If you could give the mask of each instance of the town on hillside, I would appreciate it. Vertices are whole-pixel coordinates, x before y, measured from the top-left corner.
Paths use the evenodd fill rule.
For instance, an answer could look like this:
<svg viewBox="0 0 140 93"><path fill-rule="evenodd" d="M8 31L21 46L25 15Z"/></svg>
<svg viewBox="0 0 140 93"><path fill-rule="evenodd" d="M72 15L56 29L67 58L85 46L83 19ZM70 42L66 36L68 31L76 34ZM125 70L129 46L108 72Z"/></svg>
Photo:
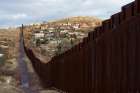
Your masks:
<svg viewBox="0 0 140 93"><path fill-rule="evenodd" d="M61 20L50 22L44 22L39 24L25 25L24 28L24 35L26 40L26 44L36 52L37 52L37 56L41 55L46 56L48 56L48 58L52 58L53 56L58 55L64 52L72 47L77 44L81 42L83 38L88 36L88 32L93 31L95 27L100 26L101 24L101 20L98 19L93 17L71 17L73 18L69 18Z"/></svg>

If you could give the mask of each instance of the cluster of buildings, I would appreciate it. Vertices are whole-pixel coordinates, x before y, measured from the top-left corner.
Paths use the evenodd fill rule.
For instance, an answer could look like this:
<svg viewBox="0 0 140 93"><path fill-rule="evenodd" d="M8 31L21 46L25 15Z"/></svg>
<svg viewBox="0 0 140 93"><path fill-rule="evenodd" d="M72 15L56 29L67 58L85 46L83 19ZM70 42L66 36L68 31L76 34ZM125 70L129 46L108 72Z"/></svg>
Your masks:
<svg viewBox="0 0 140 93"><path fill-rule="evenodd" d="M81 42L83 38L87 36L88 35L88 31L91 27L92 29L97 26L99 25L94 22L93 23L89 22L90 23L82 22L77 22L73 23L67 22L51 22L49 23L35 24L24 26L26 27L26 31L27 35L25 35L27 39L32 41L29 42L29 43L32 47L36 48L37 47L42 49L46 51L48 51L49 52L45 54L49 54L54 55L58 49L62 47L65 51L70 45L71 47L76 44L78 43L76 42ZM27 38L31 37L31 39L29 39Z"/></svg>
<svg viewBox="0 0 140 93"><path fill-rule="evenodd" d="M32 38L35 44L36 43L38 42L36 41L40 41L44 43L49 41L59 39L57 38L61 39L60 38L64 39L62 38L67 38L72 39L70 38L79 39L83 39L81 38L85 37L85 33L87 36L86 32L88 31L82 32L81 30L92 27L88 25L90 24L86 23L72 23L74 24L67 22L69 23L51 23L37 24L33 24L27 28L33 29L32 30ZM91 25L93 26L97 25L95 24Z"/></svg>
<svg viewBox="0 0 140 93"><path fill-rule="evenodd" d="M71 27L71 24L62 24L58 26L53 26L49 27L45 25L37 28L32 31L32 37L31 35L32 39L31 37L32 46L36 47L40 47L40 48L45 50L47 53L45 54L55 55L55 54L58 50L58 47L63 47L63 50L66 50L75 43L75 40L79 40L79 41L83 39L83 38L87 36L87 33L80 31L79 24L76 24Z"/></svg>
<svg viewBox="0 0 140 93"><path fill-rule="evenodd" d="M91 23L82 22L78 23L79 22L75 23L71 23L67 22L68 23L63 23L51 22L53 23L48 23L38 24L34 24L28 25L28 28L32 29L31 28L43 30L50 29L51 30L55 29L59 29L64 30L64 29L71 30L77 30L84 29L97 26L99 23L93 23L95 22Z"/></svg>
<svg viewBox="0 0 140 93"><path fill-rule="evenodd" d="M48 30L37 30L32 32L32 38L34 42L34 44L36 44L38 40L44 44L45 43L46 44L50 42L51 41L58 41L58 38L60 40L65 38L70 39L81 39L87 35L88 34L86 34L82 32L76 31L74 31L70 30L72 31L66 30L60 30L56 29L52 30L51 28L51 30L47 29Z"/></svg>

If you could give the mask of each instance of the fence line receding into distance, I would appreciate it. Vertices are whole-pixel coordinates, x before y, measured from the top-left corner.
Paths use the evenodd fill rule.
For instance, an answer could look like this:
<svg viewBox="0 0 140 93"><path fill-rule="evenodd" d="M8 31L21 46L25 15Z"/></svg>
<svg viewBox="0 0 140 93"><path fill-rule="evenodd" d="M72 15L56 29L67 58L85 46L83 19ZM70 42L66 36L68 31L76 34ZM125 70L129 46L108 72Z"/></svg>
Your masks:
<svg viewBox="0 0 140 93"><path fill-rule="evenodd" d="M135 1L129 4L122 7L122 11L111 16L111 18L103 22L102 26L96 28L95 31L89 33L88 37L84 38L83 42L73 47L73 48L58 56L55 56L51 61L46 64L42 62L33 54L32 50L31 50L25 46L25 50L27 55L31 61L35 70L46 87L50 87L52 86L70 93L139 93L140 91L140 2L139 0L135 0Z"/></svg>

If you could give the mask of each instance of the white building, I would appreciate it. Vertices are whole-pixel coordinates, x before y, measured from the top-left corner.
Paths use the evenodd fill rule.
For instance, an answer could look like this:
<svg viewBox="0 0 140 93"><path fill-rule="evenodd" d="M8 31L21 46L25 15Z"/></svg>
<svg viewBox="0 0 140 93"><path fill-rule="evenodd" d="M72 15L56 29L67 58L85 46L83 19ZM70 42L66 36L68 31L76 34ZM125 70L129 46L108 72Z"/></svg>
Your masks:
<svg viewBox="0 0 140 93"><path fill-rule="evenodd" d="M5 54L0 54L0 57L3 57L4 55Z"/></svg>
<svg viewBox="0 0 140 93"><path fill-rule="evenodd" d="M61 33L65 33L64 34L69 32L67 31L69 30L61 30Z"/></svg>
<svg viewBox="0 0 140 93"><path fill-rule="evenodd" d="M44 32L42 31L38 32L40 33L34 33L34 35L35 39L44 38L45 36Z"/></svg>
<svg viewBox="0 0 140 93"><path fill-rule="evenodd" d="M76 24L74 25L73 26L74 29L79 29L80 28L80 24Z"/></svg>

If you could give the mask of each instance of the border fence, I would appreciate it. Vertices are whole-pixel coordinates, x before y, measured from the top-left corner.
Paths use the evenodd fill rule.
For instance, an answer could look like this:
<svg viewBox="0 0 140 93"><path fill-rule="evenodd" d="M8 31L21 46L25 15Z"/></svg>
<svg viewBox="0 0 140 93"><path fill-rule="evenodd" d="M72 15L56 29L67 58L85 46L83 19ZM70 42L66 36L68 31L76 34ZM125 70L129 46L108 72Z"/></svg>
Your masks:
<svg viewBox="0 0 140 93"><path fill-rule="evenodd" d="M45 87L50 87L52 86L67 92L70 93L139 93L140 91L140 0L135 0L135 1L129 4L122 7L122 11L111 16L111 18L107 20L103 21L102 26L96 28L95 31L89 33L87 37L83 39L83 42L75 46L69 50L62 54L54 57L50 62L46 63L46 64L42 62L33 54L32 50L31 50L25 46L25 51L27 55L31 61L35 70L39 76Z"/></svg>

